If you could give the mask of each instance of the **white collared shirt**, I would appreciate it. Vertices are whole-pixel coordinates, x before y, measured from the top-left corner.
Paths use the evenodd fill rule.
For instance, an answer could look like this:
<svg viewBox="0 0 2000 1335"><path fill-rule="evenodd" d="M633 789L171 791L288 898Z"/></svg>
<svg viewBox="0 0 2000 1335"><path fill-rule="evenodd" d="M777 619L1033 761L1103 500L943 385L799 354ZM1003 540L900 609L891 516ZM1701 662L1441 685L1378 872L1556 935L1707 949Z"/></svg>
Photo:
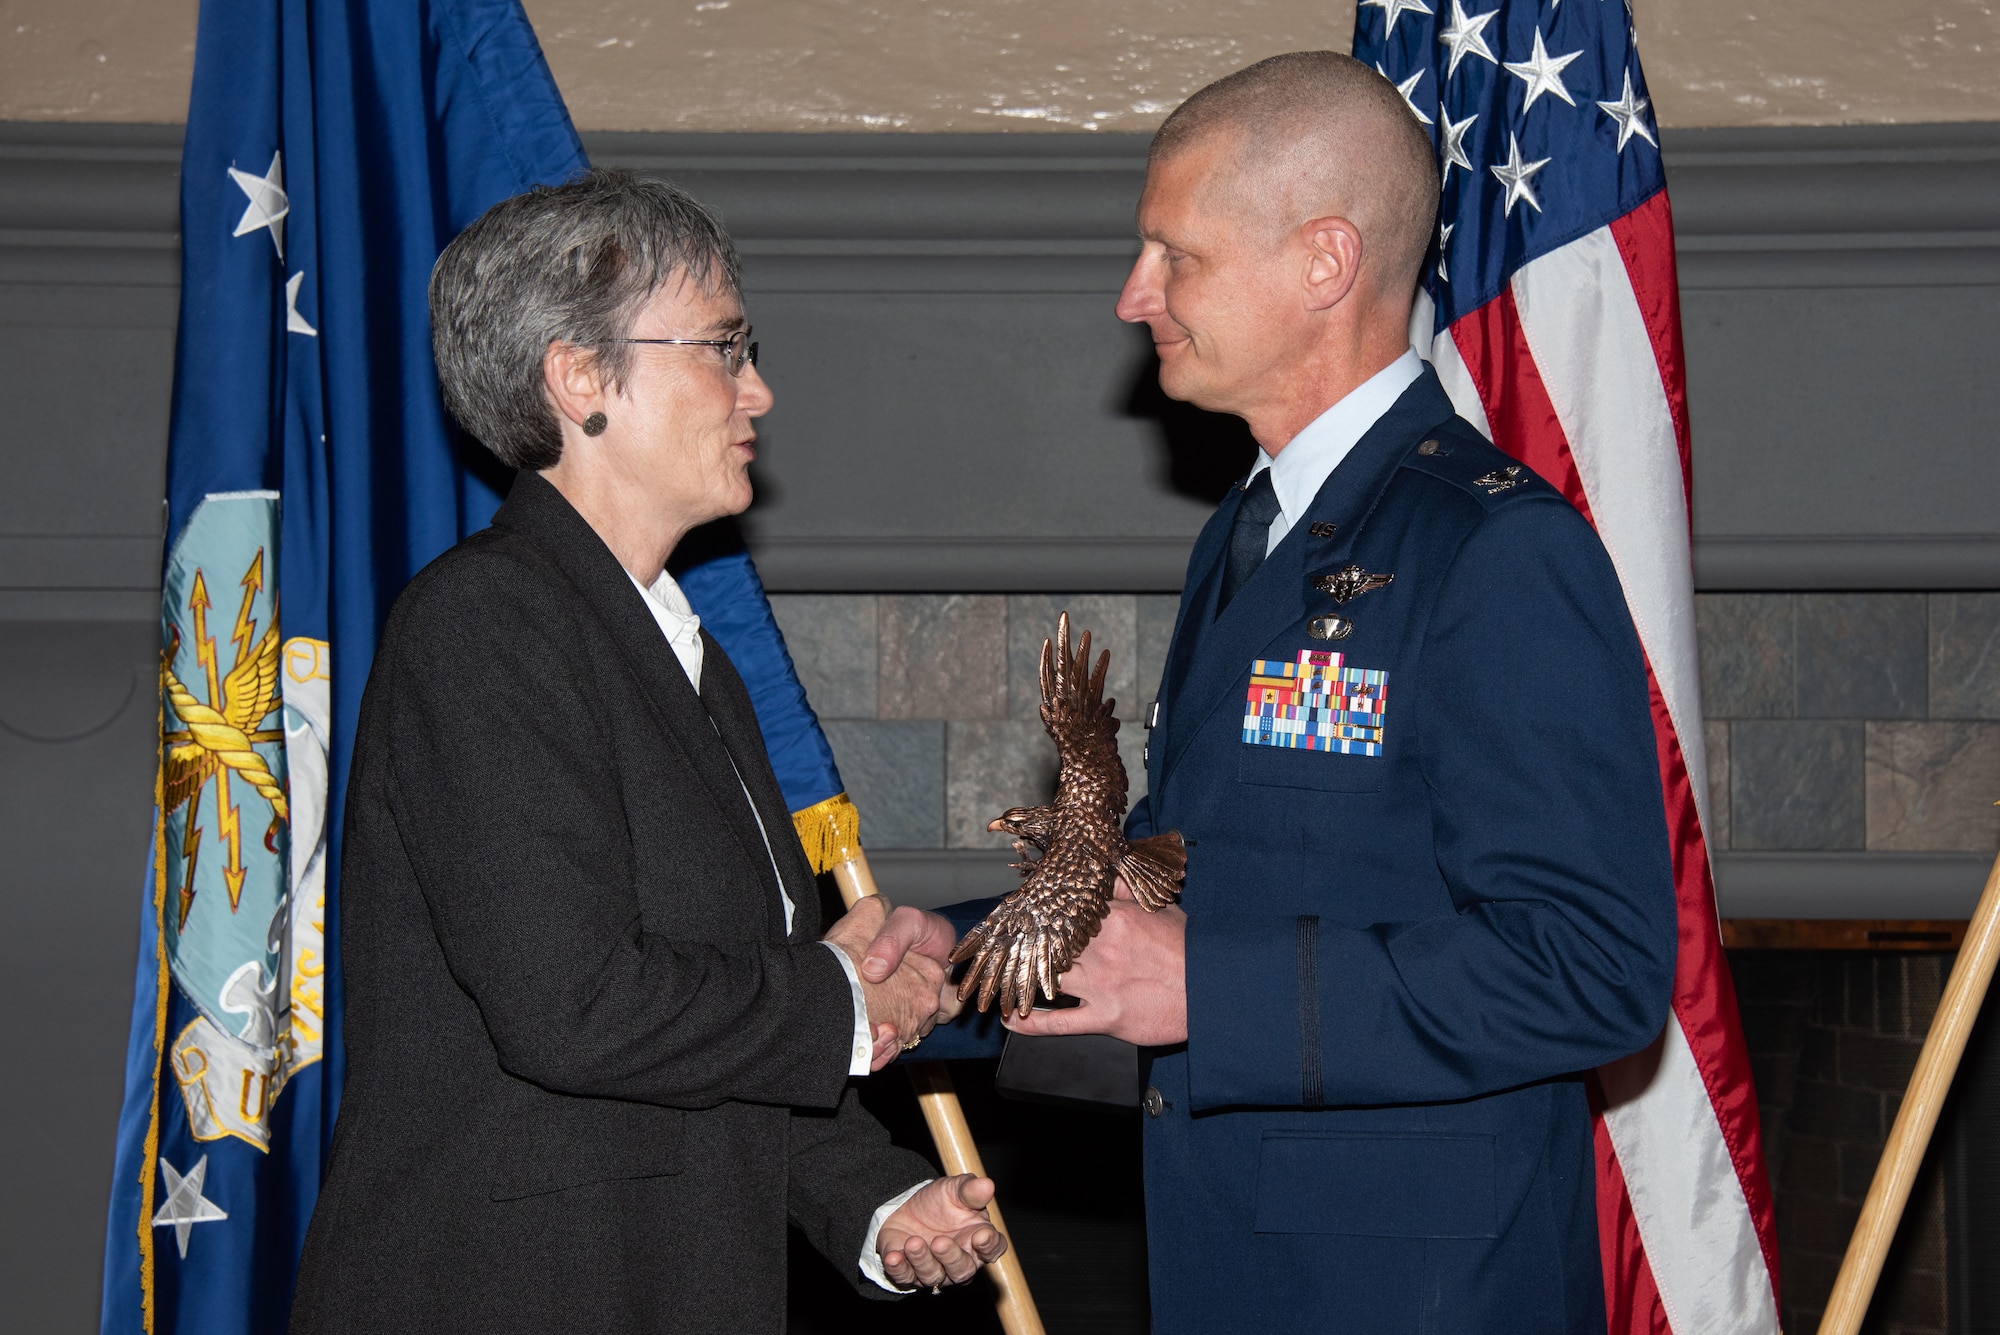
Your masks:
<svg viewBox="0 0 2000 1335"><path fill-rule="evenodd" d="M664 570L649 588L628 574L666 638L694 690L699 694L704 653L699 619L681 588ZM822 942L838 959L849 983L854 1015L853 1036L848 1073L852 1077L869 1075L872 1056L872 1036L867 1017L865 998L857 970L845 951L830 942ZM765 824L739 773L737 777L765 845L781 897L787 934L791 931L796 908L786 889Z"/></svg>
<svg viewBox="0 0 2000 1335"><path fill-rule="evenodd" d="M704 655L703 644L699 633L701 623L685 594L664 569L649 589L627 572L634 586L646 597L648 608L667 639L692 687L699 693Z"/></svg>
<svg viewBox="0 0 2000 1335"><path fill-rule="evenodd" d="M1315 418L1273 457L1260 449L1248 477L1268 468L1280 510L1270 523L1267 556L1306 512L1332 472L1362 438L1393 406L1406 389L1421 376L1424 363L1413 347Z"/></svg>

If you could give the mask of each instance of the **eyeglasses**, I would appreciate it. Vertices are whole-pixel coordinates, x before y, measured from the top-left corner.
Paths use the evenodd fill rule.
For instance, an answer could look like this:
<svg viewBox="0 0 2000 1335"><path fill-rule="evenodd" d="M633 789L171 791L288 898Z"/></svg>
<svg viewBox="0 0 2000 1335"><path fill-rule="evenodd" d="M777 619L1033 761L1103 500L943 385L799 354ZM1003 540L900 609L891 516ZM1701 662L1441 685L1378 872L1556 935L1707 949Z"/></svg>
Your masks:
<svg viewBox="0 0 2000 1335"><path fill-rule="evenodd" d="M746 365L755 366L758 362L758 344L751 340L752 328L747 326L727 339L635 338L604 340L608 343L656 345L676 345L712 347L724 350L727 368L732 377L740 376Z"/></svg>

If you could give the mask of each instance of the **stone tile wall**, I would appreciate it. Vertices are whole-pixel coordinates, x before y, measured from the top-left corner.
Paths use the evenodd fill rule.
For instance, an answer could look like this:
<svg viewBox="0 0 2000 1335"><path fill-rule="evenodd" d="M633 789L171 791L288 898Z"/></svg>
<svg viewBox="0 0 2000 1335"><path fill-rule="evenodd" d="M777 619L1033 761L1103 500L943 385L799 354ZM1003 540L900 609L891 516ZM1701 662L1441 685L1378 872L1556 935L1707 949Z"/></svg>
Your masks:
<svg viewBox="0 0 2000 1335"><path fill-rule="evenodd" d="M1991 851L2000 839L2000 639L2000 594L1706 594L1696 599L1710 777L1712 847L1719 850ZM1055 758L1036 717L1038 650L1063 609L1113 655L1109 685L1126 725L1121 735L1135 800L1144 790L1139 719L1156 689L1177 604L1170 595L841 595L779 595L771 599L806 687L865 819L869 845L881 849L969 849L1005 846L984 824L1005 807L1047 797Z"/></svg>
<svg viewBox="0 0 2000 1335"><path fill-rule="evenodd" d="M1005 849L1007 840L986 831L986 823L1010 806L1046 800L1053 787L1056 757L1038 719L1040 650L1063 610L1070 612L1074 634L1093 633L1092 650L1112 653L1106 691L1117 699L1121 748L1135 801L1145 790L1140 720L1159 680L1177 606L1174 596L1036 595L777 595L771 601L811 703L822 719L848 789L862 812L864 840L875 849Z"/></svg>
<svg viewBox="0 0 2000 1335"><path fill-rule="evenodd" d="M1696 597L1714 848L1742 850L1992 851L2000 840L2000 761L2000 593L1712 594Z"/></svg>

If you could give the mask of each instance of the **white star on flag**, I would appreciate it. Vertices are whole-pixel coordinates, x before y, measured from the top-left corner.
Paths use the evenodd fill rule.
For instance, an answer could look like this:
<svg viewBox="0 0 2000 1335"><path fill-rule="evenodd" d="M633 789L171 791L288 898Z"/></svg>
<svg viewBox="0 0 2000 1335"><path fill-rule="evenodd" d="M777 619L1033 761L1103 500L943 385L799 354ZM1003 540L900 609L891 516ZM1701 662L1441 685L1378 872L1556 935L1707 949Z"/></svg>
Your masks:
<svg viewBox="0 0 2000 1335"><path fill-rule="evenodd" d="M1460 63L1468 54L1477 55L1497 65L1497 59L1482 36L1483 29L1500 14L1498 9L1484 14L1467 16L1460 0L1453 0L1450 22L1439 32L1438 41L1450 49L1447 77L1455 74Z"/></svg>
<svg viewBox="0 0 2000 1335"><path fill-rule="evenodd" d="M1476 113L1462 121L1454 122L1441 107L1442 126L1441 151L1444 178L1448 179L1450 169L1456 165L1471 173L1474 169L1464 151L1463 142L1470 129L1479 117Z"/></svg>
<svg viewBox="0 0 2000 1335"><path fill-rule="evenodd" d="M208 1158L205 1154L184 1177L162 1156L159 1163L167 1191L165 1200L152 1220L154 1227L173 1226L181 1259L186 1260L190 1232L195 1223L227 1220L228 1214L202 1195Z"/></svg>
<svg viewBox="0 0 2000 1335"><path fill-rule="evenodd" d="M286 285L287 317L287 331L317 337L317 330L307 322L297 309L297 300L305 275L301 271L291 276Z"/></svg>
<svg viewBox="0 0 2000 1335"><path fill-rule="evenodd" d="M1551 56L1546 49L1542 32L1538 28L1535 32L1532 55L1528 61L1506 63L1504 69L1525 81L1526 89L1523 113L1544 93L1553 94L1571 106L1575 105L1574 100L1561 79L1561 71L1583 54L1580 50L1559 56Z"/></svg>
<svg viewBox="0 0 2000 1335"><path fill-rule="evenodd" d="M1635 97L1629 68L1625 71L1622 98L1615 102L1601 101L1596 104L1619 124L1617 151L1621 153L1630 138L1636 135L1658 148L1657 140L1645 124L1644 115L1649 106L1649 99Z"/></svg>
<svg viewBox="0 0 2000 1335"><path fill-rule="evenodd" d="M1433 124L1433 119L1415 105L1412 94L1422 78L1424 70L1420 67L1406 80L1396 86L1399 93L1412 113L1421 124L1429 126ZM1379 61L1375 67L1377 73L1382 75L1385 79L1389 77Z"/></svg>
<svg viewBox="0 0 2000 1335"><path fill-rule="evenodd" d="M1363 7L1373 6L1385 10L1385 36L1392 36L1396 20L1402 12L1408 11L1427 16L1432 14L1433 10L1419 0L1360 0Z"/></svg>
<svg viewBox="0 0 2000 1335"><path fill-rule="evenodd" d="M1440 225L1439 254L1437 272L1441 281L1450 282L1446 264L1446 252L1451 234L1455 227L1455 223L1445 223Z"/></svg>
<svg viewBox="0 0 2000 1335"><path fill-rule="evenodd" d="M1523 162L1517 136L1510 130L1510 153L1508 162L1491 166L1489 170L1507 187L1502 216L1510 216L1512 207L1523 199L1539 213L1541 209L1538 199L1529 184L1530 179L1549 163L1549 158L1529 163Z"/></svg>
<svg viewBox="0 0 2000 1335"><path fill-rule="evenodd" d="M289 211L288 197L283 187L282 153L275 153L267 173L260 178L231 166L227 174L246 195L249 202L233 233L234 237L241 237L261 228L268 228L280 261L284 254L283 221Z"/></svg>

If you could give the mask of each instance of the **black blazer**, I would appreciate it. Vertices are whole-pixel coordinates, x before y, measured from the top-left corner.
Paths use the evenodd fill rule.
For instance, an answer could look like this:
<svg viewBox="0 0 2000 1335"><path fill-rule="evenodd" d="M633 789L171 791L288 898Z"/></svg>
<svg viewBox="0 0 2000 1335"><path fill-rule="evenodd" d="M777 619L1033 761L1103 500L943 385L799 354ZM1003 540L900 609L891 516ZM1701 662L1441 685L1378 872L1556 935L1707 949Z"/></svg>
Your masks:
<svg viewBox="0 0 2000 1335"><path fill-rule="evenodd" d="M818 890L772 773L742 680L708 637L699 698L624 570L581 516L539 475L522 473L493 523L420 572L392 610L363 699L346 808L339 925L344 974L347 1081L325 1181L304 1247L290 1328L295 1332L782 1331L788 1218L864 1292L880 1293L854 1265L875 1207L934 1171L919 1156L893 1148L847 1086L853 1010L846 975L819 937ZM797 912L788 936L771 863L736 772L756 802Z"/></svg>

